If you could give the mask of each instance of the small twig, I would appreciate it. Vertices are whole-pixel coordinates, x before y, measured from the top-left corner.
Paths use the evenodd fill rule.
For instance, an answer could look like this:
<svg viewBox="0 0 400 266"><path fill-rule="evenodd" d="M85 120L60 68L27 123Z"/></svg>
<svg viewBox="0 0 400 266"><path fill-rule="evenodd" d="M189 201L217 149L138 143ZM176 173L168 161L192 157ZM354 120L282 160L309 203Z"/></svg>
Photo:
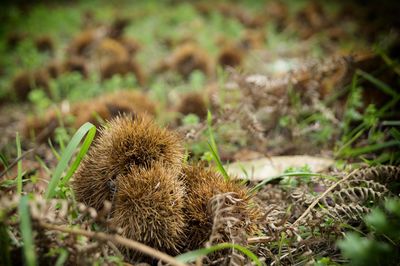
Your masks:
<svg viewBox="0 0 400 266"><path fill-rule="evenodd" d="M156 258L172 265L179 266L186 266L186 264L178 261L174 258L168 255L150 247L138 242L122 237L118 235L113 235L100 232L96 232L88 231L80 229L73 228L69 228L65 226L55 225L48 223L38 221L40 226L49 230L54 230L62 232L67 233L78 235L82 235L89 238L93 238L104 241L110 241L118 245L122 245L128 248L133 249L152 257Z"/></svg>
<svg viewBox="0 0 400 266"><path fill-rule="evenodd" d="M34 148L33 148L29 150L24 152L21 156L15 159L5 170L0 173L0 178L1 178L16 165L16 164L30 153L34 151L36 149Z"/></svg>
<svg viewBox="0 0 400 266"><path fill-rule="evenodd" d="M203 261L202 263L204 256L199 256L196 260L196 264L194 265L198 266L202 266L203 265Z"/></svg>
<svg viewBox="0 0 400 266"><path fill-rule="evenodd" d="M249 238L247 240L248 244L253 244L269 242L273 240L275 238L268 236L263 236L259 237L255 237Z"/></svg>
<svg viewBox="0 0 400 266"><path fill-rule="evenodd" d="M36 137L37 142L39 142L39 143L44 141L48 135L56 129L58 125L58 121L56 120L52 120L48 125L47 127L40 131L38 135Z"/></svg>
<svg viewBox="0 0 400 266"><path fill-rule="evenodd" d="M117 256L118 256L122 258L124 257L123 255L115 245L113 242L109 241L107 241L107 245L114 251L115 254L116 252Z"/></svg>
<svg viewBox="0 0 400 266"><path fill-rule="evenodd" d="M275 265L277 262L278 259L279 261L278 260L279 265L281 265L280 261L286 257L290 255L294 252L303 247L297 247L299 248L295 248L291 250L291 252L286 253L279 257L275 256L276 258L271 264L271 265Z"/></svg>
<svg viewBox="0 0 400 266"><path fill-rule="evenodd" d="M325 191L316 199L312 202L312 203L307 209L293 224L293 226L295 226L300 223L301 220L305 218L318 203L322 198L323 198L332 190L338 185L343 182L350 178L358 169L356 169L352 171L352 172L342 179L335 183L331 186Z"/></svg>

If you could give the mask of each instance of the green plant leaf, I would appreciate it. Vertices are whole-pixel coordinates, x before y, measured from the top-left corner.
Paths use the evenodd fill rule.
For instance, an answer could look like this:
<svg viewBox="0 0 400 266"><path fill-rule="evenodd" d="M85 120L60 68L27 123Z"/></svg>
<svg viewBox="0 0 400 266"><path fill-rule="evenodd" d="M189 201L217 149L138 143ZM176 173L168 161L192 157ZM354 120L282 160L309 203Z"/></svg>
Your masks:
<svg viewBox="0 0 400 266"><path fill-rule="evenodd" d="M388 222L385 214L382 210L378 209L374 209L369 214L364 217L364 219L367 225L372 229L381 233L384 233L387 229Z"/></svg>
<svg viewBox="0 0 400 266"><path fill-rule="evenodd" d="M251 193L254 192L258 191L259 189L268 183L274 180L283 178L284 177L296 176L303 177L320 176L324 176L318 173L306 172L289 172L291 173L286 173L268 178L265 179L259 183L251 189L250 190Z"/></svg>
<svg viewBox="0 0 400 266"><path fill-rule="evenodd" d="M80 161L87 152L90 145L94 138L96 132L96 128L92 123L87 122L79 128L79 129L72 138L64 151L58 164L53 174L46 192L46 198L49 199L54 197L56 189L59 184L62 175L65 170L68 166L68 162L70 161L74 154L74 153L82 139L87 133L87 135L77 156L75 160L71 165L62 183L64 186L79 165Z"/></svg>
<svg viewBox="0 0 400 266"><path fill-rule="evenodd" d="M31 266L37 265L36 264L36 257L34 244L33 239L33 235L32 231L30 213L29 214L28 198L27 196L23 196L20 201L18 210L20 219L20 228L23 244L23 249L25 260L26 265Z"/></svg>
<svg viewBox="0 0 400 266"><path fill-rule="evenodd" d="M22 175L23 177L22 168L22 163L21 156L22 154L21 149L21 145L19 133L17 131L16 136L17 155L17 160L19 160L17 163L17 192L20 196L22 193Z"/></svg>
<svg viewBox="0 0 400 266"><path fill-rule="evenodd" d="M230 178L222 163L219 155L218 150L214 136L212 128L212 115L210 111L208 111L207 118L208 129L209 137L209 141L208 143L210 150L211 153L219 171L220 171L223 176L225 181L231 180L230 179Z"/></svg>
<svg viewBox="0 0 400 266"><path fill-rule="evenodd" d="M224 178L225 181L231 180L221 161L219 156L210 143L208 143L211 153L213 158L216 163L218 169L222 174Z"/></svg>
<svg viewBox="0 0 400 266"><path fill-rule="evenodd" d="M392 88L385 83L360 69L359 70L358 68L356 73L372 83L379 89L383 92L391 96L399 97L399 93L398 93Z"/></svg>
<svg viewBox="0 0 400 266"><path fill-rule="evenodd" d="M390 141L386 141L388 142L374 144L367 146L353 149L345 150L343 153L344 156L350 157L354 157L373 152L383 149L395 146L400 146L400 142L396 140L392 140Z"/></svg>
<svg viewBox="0 0 400 266"><path fill-rule="evenodd" d="M0 154L0 161L5 169L6 168L7 168L9 164L8 165L8 161L6 157L1 152Z"/></svg>
<svg viewBox="0 0 400 266"><path fill-rule="evenodd" d="M63 266L65 263L68 257L68 251L65 249L61 249L60 251L60 255L59 255L55 264L55 266Z"/></svg>
<svg viewBox="0 0 400 266"><path fill-rule="evenodd" d="M75 160L72 164L69 170L66 175L62 180L62 185L63 185L67 184L69 180L78 167L81 161L87 152L94 138L96 132L96 128L93 124L92 127L89 131L86 138L85 139L78 154L77 155Z"/></svg>
<svg viewBox="0 0 400 266"><path fill-rule="evenodd" d="M210 111L208 109L207 118L208 131L209 135L210 143L213 148L217 153L218 151L217 146L215 140L212 128L212 115Z"/></svg>
<svg viewBox="0 0 400 266"><path fill-rule="evenodd" d="M364 237L360 237L357 233L351 232L346 235L345 239L338 241L337 245L338 245L342 252L343 256L351 260L349 265L387 265L388 255L390 254L391 250L390 246L384 242L379 242L373 239L371 239ZM386 262L383 261L386 260Z"/></svg>

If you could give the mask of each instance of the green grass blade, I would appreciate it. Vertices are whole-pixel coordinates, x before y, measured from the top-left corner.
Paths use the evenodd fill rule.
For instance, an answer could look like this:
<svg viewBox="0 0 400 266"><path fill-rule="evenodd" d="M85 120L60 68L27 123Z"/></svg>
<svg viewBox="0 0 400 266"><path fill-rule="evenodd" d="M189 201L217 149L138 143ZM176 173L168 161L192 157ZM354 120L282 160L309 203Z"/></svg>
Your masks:
<svg viewBox="0 0 400 266"><path fill-rule="evenodd" d="M274 180L279 179L284 177L295 176L301 176L305 177L310 176L323 176L322 174L309 172L291 172L289 173L284 173L284 174L271 177L265 179L259 183L251 189L250 188L250 193L256 192L257 191L262 187L268 183Z"/></svg>
<svg viewBox="0 0 400 266"><path fill-rule="evenodd" d="M344 154L348 149L351 149L350 145L358 139L366 130L366 128L362 128L361 130L356 133L353 137L340 147L338 151L336 152L335 153L336 156L340 156Z"/></svg>
<svg viewBox="0 0 400 266"><path fill-rule="evenodd" d="M380 117L384 115L389 109L396 106L396 105L400 100L400 95L398 95L394 97L378 110L377 116Z"/></svg>
<svg viewBox="0 0 400 266"><path fill-rule="evenodd" d="M20 223L20 227L21 235L23 243L23 249L25 260L26 265L31 266L35 266L36 264L36 257L34 244L33 240L33 236L30 216L28 202L28 198L27 196L23 196L20 201L18 212L19 210Z"/></svg>
<svg viewBox="0 0 400 266"><path fill-rule="evenodd" d="M342 154L348 157L354 157L369 153L379 150L395 146L400 146L400 141L394 140L390 141L388 141L384 143L380 143L371 145L364 147L357 148L350 150L346 151L346 153Z"/></svg>
<svg viewBox="0 0 400 266"><path fill-rule="evenodd" d="M35 156L36 161L38 161L38 164L39 162L41 168L44 169L45 172L50 176L52 172L45 163L39 156Z"/></svg>
<svg viewBox="0 0 400 266"><path fill-rule="evenodd" d="M389 132L392 136L393 138L400 142L400 131L395 128L391 128L389 131Z"/></svg>
<svg viewBox="0 0 400 266"><path fill-rule="evenodd" d="M392 88L385 83L369 74L370 73L365 72L362 70L358 69L356 73L372 83L379 89L383 92L391 96L395 96L393 97L399 96L399 93L398 93Z"/></svg>
<svg viewBox="0 0 400 266"><path fill-rule="evenodd" d="M345 136L344 134L344 138L349 139L354 139L353 137L357 136L357 135L359 136L360 133L358 132L362 131L363 132L368 129L367 128L365 124L364 123L360 123L358 126L353 129L348 133ZM355 138L356 140L357 138L357 137Z"/></svg>
<svg viewBox="0 0 400 266"><path fill-rule="evenodd" d="M66 175L63 179L62 181L62 185L63 185L67 184L69 180L72 176L75 171L78 167L83 157L84 157L88 150L95 136L96 131L96 127L92 125L94 127L89 130L89 131L86 138L85 139L78 154L77 155L75 160L72 164L69 170Z"/></svg>
<svg viewBox="0 0 400 266"><path fill-rule="evenodd" d="M382 126L400 126L400 120L395 120L393 121L382 121Z"/></svg>
<svg viewBox="0 0 400 266"><path fill-rule="evenodd" d="M62 158L61 157L60 155L54 147L54 146L50 138L49 137L48 142L49 146L52 152L58 161Z"/></svg>
<svg viewBox="0 0 400 266"><path fill-rule="evenodd" d="M65 149L57 166L50 181L49 185L46 192L46 198L49 199L55 195L55 191L60 181L62 174L68 166L68 163L73 156L76 149L83 138L87 134L81 149L77 156L75 160L72 164L65 177L65 179L69 179L78 166L82 158L86 153L94 137L96 132L96 127L90 123L86 123L82 125L72 138L71 140Z"/></svg>
<svg viewBox="0 0 400 266"><path fill-rule="evenodd" d="M0 161L5 169L8 168L9 163L8 162L7 157L6 159L5 155L0 153Z"/></svg>
<svg viewBox="0 0 400 266"><path fill-rule="evenodd" d="M208 111L207 118L208 131L209 135L209 140L208 144L210 149L210 151L217 166L217 168L221 173L223 176L225 181L230 180L230 178L221 161L218 151L218 147L217 147L212 128L212 115L210 111Z"/></svg>
<svg viewBox="0 0 400 266"><path fill-rule="evenodd" d="M218 153L218 151L216 143L213 132L212 127L212 115L210 111L208 111L207 115L207 119L208 131L209 135L210 143L213 149Z"/></svg>
<svg viewBox="0 0 400 266"><path fill-rule="evenodd" d="M282 252L282 248L284 244L286 237L286 235L283 231L281 234L281 237L279 241L278 248L278 265L282 264L280 262Z"/></svg>
<svg viewBox="0 0 400 266"><path fill-rule="evenodd" d="M22 175L23 177L22 170L22 160L20 159L17 163L17 192L20 196L22 193ZM21 149L21 145L19 133L17 131L16 136L17 155L17 158L21 158L22 153Z"/></svg>
<svg viewBox="0 0 400 266"><path fill-rule="evenodd" d="M397 62L393 60L385 53L384 53L382 49L376 49L377 52L388 66L392 68L395 73L400 76L400 68Z"/></svg>
<svg viewBox="0 0 400 266"><path fill-rule="evenodd" d="M178 261L185 263L191 262L195 261L198 257L207 255L216 251L217 251L230 248L239 250L241 252L251 259L254 263L255 265L260 266L263 264L261 262L255 254L248 249L244 247L237 244L227 243L222 243L210 247L208 248L204 248L188 252L175 257Z"/></svg>
<svg viewBox="0 0 400 266"><path fill-rule="evenodd" d="M223 165L218 154L217 153L214 149L212 145L208 142L209 147L214 160L216 162L217 168L221 173L223 176L225 181L231 180L227 172L223 166Z"/></svg>
<svg viewBox="0 0 400 266"><path fill-rule="evenodd" d="M68 251L64 249L61 249L60 251L60 255L59 255L55 264L55 266L63 266L68 258Z"/></svg>

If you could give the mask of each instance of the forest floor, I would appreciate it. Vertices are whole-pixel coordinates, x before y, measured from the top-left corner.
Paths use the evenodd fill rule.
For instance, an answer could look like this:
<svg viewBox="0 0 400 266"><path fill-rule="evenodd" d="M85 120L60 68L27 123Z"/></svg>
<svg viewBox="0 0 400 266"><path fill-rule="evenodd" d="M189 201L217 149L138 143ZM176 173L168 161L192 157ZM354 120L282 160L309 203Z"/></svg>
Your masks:
<svg viewBox="0 0 400 266"><path fill-rule="evenodd" d="M0 211L1 265L136 265L140 263L154 265L194 263L208 265L334 265L348 263L355 265L396 265L400 259L400 148L400 124L399 5L394 1L369 1L364 5L342 1L208 1L188 2L172 1L80 1L33 4L6 4L0 14L3 23L0 28ZM147 184L156 181L153 187L142 186L140 179ZM96 205L94 199L97 195L103 200Z"/></svg>

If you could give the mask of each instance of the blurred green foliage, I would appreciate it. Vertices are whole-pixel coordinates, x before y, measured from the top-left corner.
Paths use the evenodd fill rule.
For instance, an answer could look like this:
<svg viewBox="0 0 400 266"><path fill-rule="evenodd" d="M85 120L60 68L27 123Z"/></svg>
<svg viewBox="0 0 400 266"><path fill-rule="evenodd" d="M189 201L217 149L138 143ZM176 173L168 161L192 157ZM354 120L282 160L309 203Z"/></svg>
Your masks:
<svg viewBox="0 0 400 266"><path fill-rule="evenodd" d="M338 241L338 245L342 252L343 256L350 260L349 264L357 266L366 265L396 265L400 260L400 252L399 248L400 242L400 199L398 198L386 199L383 207L374 209L371 213L365 216L364 220L367 226L368 232L366 236L362 236L358 233L354 232L347 233L345 239Z"/></svg>

